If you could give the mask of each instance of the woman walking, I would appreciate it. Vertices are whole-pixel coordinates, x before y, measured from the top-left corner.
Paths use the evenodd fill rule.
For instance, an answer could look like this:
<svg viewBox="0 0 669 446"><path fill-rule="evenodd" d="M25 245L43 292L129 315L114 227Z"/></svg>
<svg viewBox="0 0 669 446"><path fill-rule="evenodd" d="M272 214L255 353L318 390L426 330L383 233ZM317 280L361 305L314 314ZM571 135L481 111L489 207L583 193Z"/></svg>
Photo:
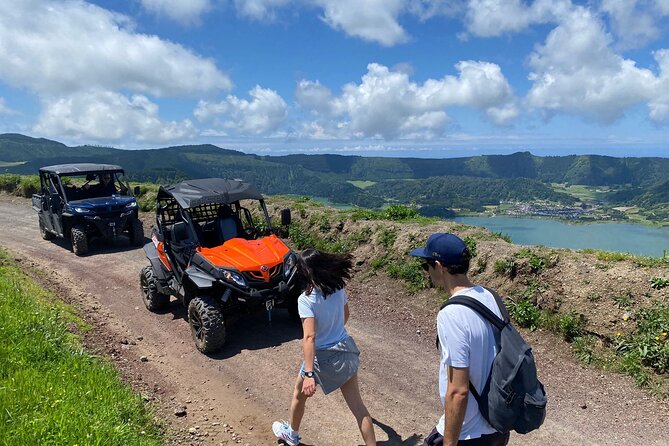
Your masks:
<svg viewBox="0 0 669 446"><path fill-rule="evenodd" d="M345 327L349 314L347 296L344 290L345 281L351 277L352 259L351 254L330 254L309 249L304 251L297 265L304 284L303 292L298 299L298 307L303 327L303 363L295 384L290 409L290 422L275 422L272 427L275 435L291 446L297 446L300 442L299 428L304 414L307 399L315 394L318 384L328 394L339 388L349 408L355 417L366 446L376 446L376 442L372 419L361 398L357 377L359 362L359 351L354 341L348 334Z"/></svg>

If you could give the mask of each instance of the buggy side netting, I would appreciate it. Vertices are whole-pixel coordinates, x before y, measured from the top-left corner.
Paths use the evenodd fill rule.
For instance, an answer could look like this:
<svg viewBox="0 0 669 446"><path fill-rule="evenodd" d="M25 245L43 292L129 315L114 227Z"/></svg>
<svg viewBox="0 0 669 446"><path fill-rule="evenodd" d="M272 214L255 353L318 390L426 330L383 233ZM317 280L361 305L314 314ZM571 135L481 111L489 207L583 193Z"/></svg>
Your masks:
<svg viewBox="0 0 669 446"><path fill-rule="evenodd" d="M179 204L175 199L170 197L170 198L159 199L158 202L160 208L162 224L166 225L170 225L176 222L182 221ZM188 211L191 216L193 223L202 223L212 221L216 218L218 210L221 205L209 203L189 209Z"/></svg>

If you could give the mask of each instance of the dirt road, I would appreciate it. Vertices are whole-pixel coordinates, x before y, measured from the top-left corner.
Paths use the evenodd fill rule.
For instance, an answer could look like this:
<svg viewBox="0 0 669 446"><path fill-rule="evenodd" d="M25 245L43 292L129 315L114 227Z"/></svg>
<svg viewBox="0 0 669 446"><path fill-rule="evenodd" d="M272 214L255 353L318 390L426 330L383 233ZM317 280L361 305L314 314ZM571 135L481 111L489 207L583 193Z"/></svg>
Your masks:
<svg viewBox="0 0 669 446"><path fill-rule="evenodd" d="M183 310L173 301L169 311L154 315L145 309L140 298L138 279L139 271L146 263L142 250L121 243L116 247L92 246L92 254L81 259L70 252L68 243L44 241L39 236L36 216L26 200L5 198L0 203L0 243L27 265L46 272L46 280L68 300L74 302L95 326L94 335L114 357L122 373L153 400L176 434L173 443L215 445L224 444L277 445L270 428L273 420L288 418L288 403L300 356L300 330L282 311L275 311L270 325L265 314L238 319L231 328L227 345L220 355L206 357L194 348ZM669 416L666 407L635 387L628 378L582 367L573 357L564 343L545 334L532 334L541 377L549 393L549 413L544 427L533 434L512 436L511 445L626 445L631 444L666 445L669 440ZM354 281L349 288L352 312L348 328L362 351L360 377L364 399L377 423L379 445L417 446L422 444L421 437L431 430L441 411L437 394L437 359L432 340L407 324L394 324L389 321L368 317L370 306L382 304L379 297L393 290L378 290L376 297L362 292L365 288ZM304 445L319 446L357 445L361 443L354 421L339 393L326 397L319 393L309 401L302 431ZM187 416L178 419L172 411L181 404L187 407Z"/></svg>

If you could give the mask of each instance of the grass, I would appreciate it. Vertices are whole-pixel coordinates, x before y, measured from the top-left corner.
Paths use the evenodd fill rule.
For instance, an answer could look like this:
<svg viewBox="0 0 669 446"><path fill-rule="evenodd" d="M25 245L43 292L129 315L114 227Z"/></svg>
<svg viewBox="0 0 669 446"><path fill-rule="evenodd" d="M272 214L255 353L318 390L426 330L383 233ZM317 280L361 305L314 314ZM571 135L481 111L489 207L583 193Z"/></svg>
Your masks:
<svg viewBox="0 0 669 446"><path fill-rule="evenodd" d="M0 251L0 335L4 341L0 345L0 435L3 445L158 445L163 444L161 428L152 421L151 415L139 397L120 381L115 369L105 361L83 351L80 338L68 331L68 324L83 325L66 306L53 302L53 296L39 287L11 262L5 251Z"/></svg>
<svg viewBox="0 0 669 446"><path fill-rule="evenodd" d="M594 254L598 260L605 262L613 262L630 261L641 267L669 267L669 257L666 251L662 257L655 257L639 256L627 253L605 251L590 249L585 249L578 251L585 254Z"/></svg>
<svg viewBox="0 0 669 446"><path fill-rule="evenodd" d="M372 181L352 180L347 181L354 186L359 188L361 189L365 189L372 186L376 184L376 182Z"/></svg>

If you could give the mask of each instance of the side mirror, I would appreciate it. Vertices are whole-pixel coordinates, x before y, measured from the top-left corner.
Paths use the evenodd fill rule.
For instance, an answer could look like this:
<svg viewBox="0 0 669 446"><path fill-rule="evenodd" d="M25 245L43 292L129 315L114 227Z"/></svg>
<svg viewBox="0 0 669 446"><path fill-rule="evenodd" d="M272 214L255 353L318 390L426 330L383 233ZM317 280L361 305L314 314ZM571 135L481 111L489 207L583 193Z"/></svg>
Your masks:
<svg viewBox="0 0 669 446"><path fill-rule="evenodd" d="M291 221L291 213L290 209L283 209L280 211L281 221L281 225L284 226L290 225Z"/></svg>
<svg viewBox="0 0 669 446"><path fill-rule="evenodd" d="M133 195L136 197L140 195L140 186L135 186L133 189Z"/></svg>

